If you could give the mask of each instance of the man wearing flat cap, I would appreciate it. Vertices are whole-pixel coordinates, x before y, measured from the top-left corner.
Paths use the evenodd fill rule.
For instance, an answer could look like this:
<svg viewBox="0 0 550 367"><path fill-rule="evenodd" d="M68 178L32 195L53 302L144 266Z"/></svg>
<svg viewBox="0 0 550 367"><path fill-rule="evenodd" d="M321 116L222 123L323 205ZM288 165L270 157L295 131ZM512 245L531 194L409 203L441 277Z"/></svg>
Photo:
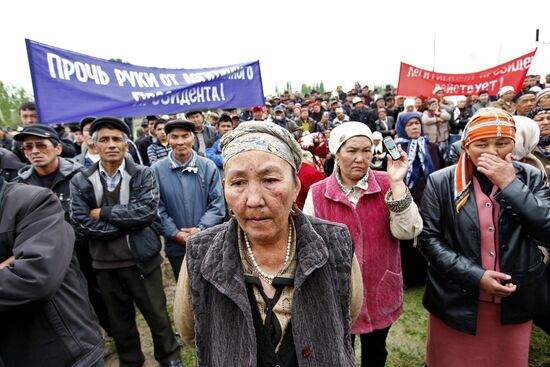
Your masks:
<svg viewBox="0 0 550 367"><path fill-rule="evenodd" d="M108 310L113 335L121 366L141 366L145 360L141 349L139 335L135 320L134 302L144 316L151 330L156 359L163 366L181 366L179 351L168 316L160 266L162 262L160 237L153 227L159 203L159 190L151 168L135 164L132 159L125 158L129 130L127 125L119 119L111 117L99 117L91 124L90 132L99 152L100 160L89 169L76 175L71 182L71 218L77 233L90 239L90 251L97 280Z"/></svg>
<svg viewBox="0 0 550 367"><path fill-rule="evenodd" d="M91 167L95 163L99 160L99 156L97 148L93 141L91 137L90 130L91 125L96 118L96 117L84 117L80 122L80 128L84 142L83 141L81 153L74 158L77 162L84 166L86 169Z"/></svg>
<svg viewBox="0 0 550 367"><path fill-rule="evenodd" d="M22 150L30 164L22 168L18 173L17 182L30 184L47 188L52 190L59 199L68 217L70 192L69 187L69 183L73 176L81 170L82 166L70 158L63 158L59 156L62 150L61 141L55 129L48 125L26 125L23 130L13 138L21 143Z"/></svg>
<svg viewBox="0 0 550 367"><path fill-rule="evenodd" d="M15 136L16 140L21 142L22 150L30 164L20 169L15 181L18 182L50 189L58 198L65 213L65 220L70 224L70 180L78 173L84 169L82 165L70 158L59 157L62 147L57 133L50 125L26 125L23 130ZM109 336L111 331L105 304L97 288L96 280L91 267L91 259L89 255L88 241L83 237L77 235L74 244L74 251L77 257L80 268L88 283L88 294L93 307L99 319L100 324Z"/></svg>
<svg viewBox="0 0 550 367"><path fill-rule="evenodd" d="M531 91L527 91L525 92L521 92L515 95L512 101L514 102L515 106L515 110L514 115L525 116L536 106L536 93Z"/></svg>
<svg viewBox="0 0 550 367"><path fill-rule="evenodd" d="M186 251L187 238L192 235L202 230L221 223L226 213L222 189L220 173L213 161L207 158L199 156L197 152L192 149L196 139L194 132L197 125L187 120L173 120L164 125L172 151L166 156L151 167L159 183L160 199L158 214L159 228L166 240L165 251L170 262L176 279L178 279L179 273Z"/></svg>
<svg viewBox="0 0 550 367"><path fill-rule="evenodd" d="M146 120L148 125L147 134L137 139L135 144L136 146L142 161L145 166L151 166L149 161L147 152L148 148L151 144L157 140L154 131L154 124L158 121L158 117L154 115L146 116L145 120Z"/></svg>

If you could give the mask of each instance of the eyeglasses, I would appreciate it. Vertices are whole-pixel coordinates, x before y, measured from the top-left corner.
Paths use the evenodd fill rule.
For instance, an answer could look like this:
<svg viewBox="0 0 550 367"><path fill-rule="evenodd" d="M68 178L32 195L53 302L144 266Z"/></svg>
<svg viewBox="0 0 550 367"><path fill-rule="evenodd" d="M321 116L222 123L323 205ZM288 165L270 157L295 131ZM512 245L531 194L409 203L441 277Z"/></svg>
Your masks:
<svg viewBox="0 0 550 367"><path fill-rule="evenodd" d="M41 151L47 150L49 145L43 142L36 142L34 143L24 143L22 146L22 150L25 151L32 151L34 147L35 148Z"/></svg>

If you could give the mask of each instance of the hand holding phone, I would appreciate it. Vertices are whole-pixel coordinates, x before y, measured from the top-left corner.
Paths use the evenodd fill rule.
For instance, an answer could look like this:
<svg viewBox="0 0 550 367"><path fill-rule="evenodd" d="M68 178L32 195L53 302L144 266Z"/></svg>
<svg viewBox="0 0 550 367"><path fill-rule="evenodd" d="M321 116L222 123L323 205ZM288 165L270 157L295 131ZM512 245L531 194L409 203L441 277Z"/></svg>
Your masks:
<svg viewBox="0 0 550 367"><path fill-rule="evenodd" d="M398 148L393 139L389 136L388 136L383 139L383 143L387 150L393 160L400 160L401 158L401 154Z"/></svg>

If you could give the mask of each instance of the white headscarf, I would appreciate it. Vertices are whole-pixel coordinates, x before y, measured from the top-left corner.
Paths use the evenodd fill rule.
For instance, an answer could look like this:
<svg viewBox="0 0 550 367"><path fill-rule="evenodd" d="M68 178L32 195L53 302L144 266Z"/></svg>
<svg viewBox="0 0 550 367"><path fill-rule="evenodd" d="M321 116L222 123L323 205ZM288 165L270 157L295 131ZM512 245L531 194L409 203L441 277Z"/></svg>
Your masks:
<svg viewBox="0 0 550 367"><path fill-rule="evenodd" d="M369 127L361 122L353 121L348 121L336 127L331 131L330 135L329 144L329 148L331 153L336 154L342 145L348 140L353 137L360 136L365 136L369 138L372 143L372 133Z"/></svg>
<svg viewBox="0 0 550 367"><path fill-rule="evenodd" d="M515 146L511 157L515 160L521 160L531 153L538 143L540 136L540 130L536 122L528 117L522 116L513 116L516 125Z"/></svg>

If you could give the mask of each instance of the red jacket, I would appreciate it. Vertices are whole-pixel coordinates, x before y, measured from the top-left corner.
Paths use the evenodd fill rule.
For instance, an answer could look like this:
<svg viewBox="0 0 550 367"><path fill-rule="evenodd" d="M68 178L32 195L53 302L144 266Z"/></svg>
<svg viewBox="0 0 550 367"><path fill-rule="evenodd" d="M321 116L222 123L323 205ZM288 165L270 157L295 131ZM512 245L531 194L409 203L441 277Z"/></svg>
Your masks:
<svg viewBox="0 0 550 367"><path fill-rule="evenodd" d="M301 184L300 192L297 197L296 202L297 206L302 210L308 193L311 185L325 178L325 175L312 166L306 163L303 163L300 168L297 174L300 180Z"/></svg>
<svg viewBox="0 0 550 367"><path fill-rule="evenodd" d="M315 184L311 187L315 213L316 217L344 224L348 227L354 241L355 251L361 270L365 289L362 309L357 320L353 326L352 333L357 334L363 334L388 327L398 318L402 311L403 291L399 242L390 232L389 210L384 200L384 196L390 187L390 183L385 172L381 172L370 170L368 178L368 189L361 196L355 208L349 201L338 184L334 173L324 180Z"/></svg>

